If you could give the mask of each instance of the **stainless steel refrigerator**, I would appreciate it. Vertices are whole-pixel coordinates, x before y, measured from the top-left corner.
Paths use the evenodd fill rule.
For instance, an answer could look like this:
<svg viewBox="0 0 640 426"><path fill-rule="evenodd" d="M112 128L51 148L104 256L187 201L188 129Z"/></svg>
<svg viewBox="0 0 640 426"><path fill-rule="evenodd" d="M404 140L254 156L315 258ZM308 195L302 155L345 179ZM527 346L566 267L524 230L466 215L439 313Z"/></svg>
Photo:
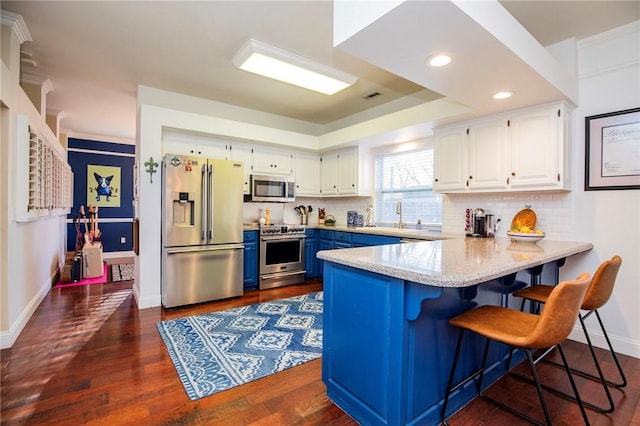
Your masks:
<svg viewBox="0 0 640 426"><path fill-rule="evenodd" d="M243 164L239 162L171 154L165 154L162 164L162 227L162 305L168 308L243 295Z"/></svg>

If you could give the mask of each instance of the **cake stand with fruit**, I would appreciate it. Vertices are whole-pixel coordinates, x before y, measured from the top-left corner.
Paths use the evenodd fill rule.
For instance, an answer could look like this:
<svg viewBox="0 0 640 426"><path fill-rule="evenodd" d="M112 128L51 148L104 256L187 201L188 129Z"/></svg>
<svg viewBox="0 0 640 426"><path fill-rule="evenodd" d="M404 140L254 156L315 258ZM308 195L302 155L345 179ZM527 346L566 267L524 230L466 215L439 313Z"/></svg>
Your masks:
<svg viewBox="0 0 640 426"><path fill-rule="evenodd" d="M534 244L543 239L546 235L542 230L536 229L537 217L534 211L528 206L516 214L512 220L510 230L506 233L513 243L525 243Z"/></svg>

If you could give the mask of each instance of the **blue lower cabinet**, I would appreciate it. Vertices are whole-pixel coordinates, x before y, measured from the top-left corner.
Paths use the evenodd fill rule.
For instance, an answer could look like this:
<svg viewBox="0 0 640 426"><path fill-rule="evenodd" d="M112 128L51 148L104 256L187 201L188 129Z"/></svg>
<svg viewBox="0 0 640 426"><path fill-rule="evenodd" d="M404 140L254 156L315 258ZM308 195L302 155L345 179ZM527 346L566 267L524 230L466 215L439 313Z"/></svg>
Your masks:
<svg viewBox="0 0 640 426"><path fill-rule="evenodd" d="M335 247L336 248L351 248L352 246L352 234L351 232L339 231L335 231L334 237Z"/></svg>
<svg viewBox="0 0 640 426"><path fill-rule="evenodd" d="M243 239L244 247L244 274L243 279L244 289L250 289L257 288L258 282L258 231L244 231Z"/></svg>
<svg viewBox="0 0 640 426"><path fill-rule="evenodd" d="M333 234L334 236L334 231L320 230L318 234L319 239L318 240L318 251L325 250L331 250L335 248ZM323 260L317 259L316 265L316 269L318 273L318 276L322 277L323 273Z"/></svg>
<svg viewBox="0 0 640 426"><path fill-rule="evenodd" d="M305 269L306 271L305 278L314 278L318 276L317 263L316 254L318 250L317 248L316 229L306 229L305 252Z"/></svg>
<svg viewBox="0 0 640 426"><path fill-rule="evenodd" d="M379 245L394 244L399 243L401 239L398 237L376 235L356 233L353 233L351 237L352 245L353 247L374 246Z"/></svg>

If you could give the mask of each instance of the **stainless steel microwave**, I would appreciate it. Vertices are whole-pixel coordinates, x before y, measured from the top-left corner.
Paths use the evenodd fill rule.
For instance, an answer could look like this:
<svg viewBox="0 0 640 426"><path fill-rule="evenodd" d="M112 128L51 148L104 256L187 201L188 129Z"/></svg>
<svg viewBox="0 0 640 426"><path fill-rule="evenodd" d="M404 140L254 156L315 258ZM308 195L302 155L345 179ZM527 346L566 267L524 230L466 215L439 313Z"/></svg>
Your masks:
<svg viewBox="0 0 640 426"><path fill-rule="evenodd" d="M263 175L250 175L251 193L251 201L268 202L291 202L295 201L295 185L294 178L289 176Z"/></svg>

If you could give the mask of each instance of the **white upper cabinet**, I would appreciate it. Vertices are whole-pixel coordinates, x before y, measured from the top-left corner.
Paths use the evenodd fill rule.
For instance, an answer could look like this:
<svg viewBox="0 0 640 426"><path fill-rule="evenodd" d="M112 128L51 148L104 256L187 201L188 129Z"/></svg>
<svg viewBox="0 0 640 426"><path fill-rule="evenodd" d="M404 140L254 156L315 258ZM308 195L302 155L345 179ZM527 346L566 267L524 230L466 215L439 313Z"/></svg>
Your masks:
<svg viewBox="0 0 640 426"><path fill-rule="evenodd" d="M321 193L325 196L338 194L338 162L339 154L334 152L335 153L328 153L322 156L321 161Z"/></svg>
<svg viewBox="0 0 640 426"><path fill-rule="evenodd" d="M250 176L252 172L253 156L253 150L250 145L240 144L234 144L231 148L231 159L235 161L239 161L243 162L243 194L250 194Z"/></svg>
<svg viewBox="0 0 640 426"><path fill-rule="evenodd" d="M294 167L296 190L296 196L321 196L321 158L319 154L300 152L296 152L294 156Z"/></svg>
<svg viewBox="0 0 640 426"><path fill-rule="evenodd" d="M567 114L563 106L558 105L517 115L515 115L511 121L510 187L515 188L548 187L558 189L569 189L567 181L568 175L565 165L566 156L565 145L569 144L568 139L565 144L564 132L568 129Z"/></svg>
<svg viewBox="0 0 640 426"><path fill-rule="evenodd" d="M348 148L337 151L329 152L322 155L321 172L321 190L323 196L369 195L371 193L370 189L371 175L370 177L369 157L363 149L359 148Z"/></svg>
<svg viewBox="0 0 640 426"><path fill-rule="evenodd" d="M254 146L253 151L253 173L258 174L266 174L289 175L293 174L293 152L286 150L282 150L266 147L260 147Z"/></svg>
<svg viewBox="0 0 640 426"><path fill-rule="evenodd" d="M229 142L217 140L209 137L190 134L185 132L175 131L164 131L162 138L162 148L163 154L178 154L188 156L206 157L220 159L228 159L230 146Z"/></svg>
<svg viewBox="0 0 640 426"><path fill-rule="evenodd" d="M434 170L434 190L438 192L480 192L538 190L570 190L568 149L570 145L569 132L569 114L564 104L553 104L517 111L436 130L434 152L435 159Z"/></svg>
<svg viewBox="0 0 640 426"><path fill-rule="evenodd" d="M466 190L467 184L468 169L467 126L462 126L445 129L436 134L434 149L434 191L438 192L461 191Z"/></svg>
<svg viewBox="0 0 640 426"><path fill-rule="evenodd" d="M338 175L337 182L339 195L357 195L359 191L359 184L358 173L359 167L358 150L355 148L340 151L338 154Z"/></svg>
<svg viewBox="0 0 640 426"><path fill-rule="evenodd" d="M469 164L467 185L470 190L477 189L503 189L507 188L508 124L507 119L498 119L479 122L469 128L468 136Z"/></svg>

